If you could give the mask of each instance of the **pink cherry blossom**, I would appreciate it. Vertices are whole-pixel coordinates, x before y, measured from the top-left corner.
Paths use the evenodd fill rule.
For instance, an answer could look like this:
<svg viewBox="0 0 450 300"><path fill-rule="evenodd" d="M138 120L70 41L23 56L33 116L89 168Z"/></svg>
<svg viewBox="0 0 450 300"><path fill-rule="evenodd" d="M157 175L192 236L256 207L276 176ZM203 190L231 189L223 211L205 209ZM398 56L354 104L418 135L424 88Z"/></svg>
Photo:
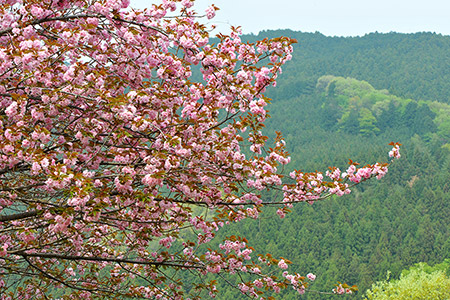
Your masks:
<svg viewBox="0 0 450 300"><path fill-rule="evenodd" d="M284 270L288 268L288 266L284 260L283 259L279 261L278 266L279 268L284 269Z"/></svg>
<svg viewBox="0 0 450 300"><path fill-rule="evenodd" d="M316 275L312 274L313 273L308 273L306 276L309 280L314 281L316 279Z"/></svg>
<svg viewBox="0 0 450 300"><path fill-rule="evenodd" d="M210 19L214 18L216 9L215 8L213 5L211 6L210 6L205 10L207 18Z"/></svg>
<svg viewBox="0 0 450 300"><path fill-rule="evenodd" d="M397 144L395 144L393 148L389 153L389 157L397 158L397 159L401 157L399 150L399 145Z"/></svg>

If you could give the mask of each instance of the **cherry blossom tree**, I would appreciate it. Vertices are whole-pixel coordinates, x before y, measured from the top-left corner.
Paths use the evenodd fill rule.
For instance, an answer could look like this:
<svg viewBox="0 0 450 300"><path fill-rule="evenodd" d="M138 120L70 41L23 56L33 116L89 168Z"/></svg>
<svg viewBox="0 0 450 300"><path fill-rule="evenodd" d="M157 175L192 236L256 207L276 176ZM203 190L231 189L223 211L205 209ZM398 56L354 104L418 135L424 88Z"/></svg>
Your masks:
<svg viewBox="0 0 450 300"><path fill-rule="evenodd" d="M214 274L219 279L224 274L246 275L251 281L243 281L236 287L249 296L265 297L263 291L291 287L303 294L315 276L285 271L279 279L269 274L272 269L288 269L289 260L265 254L257 256L245 238L232 236L224 240L216 250L204 247L222 226L248 218L257 218L265 205L276 205L282 218L296 202L313 202L335 195L348 194L353 185L372 177L381 178L387 171L388 164L377 163L359 168L352 161L345 173L334 167L324 174L296 171L284 176L281 170L290 160L280 133L271 148L262 132L266 115L265 107L271 100L263 95L267 87L274 86L283 64L291 58L293 40L285 37L263 40L253 44L242 42L238 28L233 28L230 35L219 35L215 45L210 42L209 29L200 21L213 18L217 7L210 6L203 15L196 13L190 0L165 0L144 10L130 9L128 0L1 0L0 12L0 299L113 299L131 298L170 299L198 298L217 293L215 281L181 282L179 274L187 272L200 275ZM280 191L280 199L265 199L261 192L274 189ZM187 228L196 233L189 240L180 237ZM203 80L193 80L193 69L200 70ZM397 143L390 156L399 157Z"/></svg>

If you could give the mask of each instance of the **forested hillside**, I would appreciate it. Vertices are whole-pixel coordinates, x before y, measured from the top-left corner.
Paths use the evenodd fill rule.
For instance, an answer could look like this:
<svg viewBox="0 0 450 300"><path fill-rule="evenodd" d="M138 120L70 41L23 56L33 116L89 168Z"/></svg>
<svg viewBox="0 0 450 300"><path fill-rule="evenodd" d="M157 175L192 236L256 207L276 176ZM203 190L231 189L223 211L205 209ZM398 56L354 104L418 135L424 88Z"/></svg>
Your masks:
<svg viewBox="0 0 450 300"><path fill-rule="evenodd" d="M274 99L269 108L271 116L265 132L270 137L274 136L274 130L282 131L292 157L292 165L306 171L325 170L332 165L345 167L349 159L363 163L384 160L388 142L397 141L403 144L402 159L392 166L386 178L379 182L367 182L351 194L342 198L334 198L312 205L296 205L292 213L281 219L272 211L265 211L261 220L245 222L218 232L221 236L240 235L247 237L257 253L270 253L289 258L293 263L289 268L301 273L314 272L318 277L311 289L328 292L338 280L359 285L361 296L375 281L385 279L388 270L392 272L392 278L398 278L401 271L419 262L438 263L450 257L450 84L448 80L450 37L424 33L412 35L394 34L373 34L356 38L332 38L321 35L285 31L263 32L259 37L287 35L298 39L293 61L286 67L277 87L268 93ZM221 300L239 296L239 292L223 285ZM331 296L311 292L301 297L305 299L326 299ZM281 299L298 299L299 295L292 291L283 295ZM266 197L278 197L276 193Z"/></svg>
<svg viewBox="0 0 450 300"><path fill-rule="evenodd" d="M301 87L323 75L336 75L346 77L351 77L367 81L377 89L386 89L395 95L407 98L433 100L450 103L449 91L450 87L450 51L450 36L428 33L405 34L391 33L387 34L373 33L360 37L328 37L318 33L305 33L286 30L260 32L259 36L249 36L248 40L255 40L267 37L288 36L297 39L298 43L295 47L292 61L283 69L284 73L280 84L287 84Z"/></svg>

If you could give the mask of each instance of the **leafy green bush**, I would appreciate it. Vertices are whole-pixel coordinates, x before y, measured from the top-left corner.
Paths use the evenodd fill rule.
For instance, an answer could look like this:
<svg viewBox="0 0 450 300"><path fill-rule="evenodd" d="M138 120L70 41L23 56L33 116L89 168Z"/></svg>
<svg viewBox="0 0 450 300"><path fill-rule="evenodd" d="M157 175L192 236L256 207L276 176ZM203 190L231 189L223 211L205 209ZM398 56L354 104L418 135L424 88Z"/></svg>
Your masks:
<svg viewBox="0 0 450 300"><path fill-rule="evenodd" d="M450 279L443 270L438 270L428 273L425 264L421 264L407 272L403 272L399 280L388 281L388 280L378 282L372 285L372 288L366 292L366 300L382 300L393 299L397 300L410 299L420 300L437 299L450 299Z"/></svg>

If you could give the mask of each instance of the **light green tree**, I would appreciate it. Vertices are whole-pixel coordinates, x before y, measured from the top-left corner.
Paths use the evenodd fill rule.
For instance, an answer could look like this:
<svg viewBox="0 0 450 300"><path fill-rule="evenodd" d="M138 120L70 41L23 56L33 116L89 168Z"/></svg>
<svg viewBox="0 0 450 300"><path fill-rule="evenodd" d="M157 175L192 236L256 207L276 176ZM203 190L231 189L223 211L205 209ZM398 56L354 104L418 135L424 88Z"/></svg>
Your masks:
<svg viewBox="0 0 450 300"><path fill-rule="evenodd" d="M428 271L425 264L419 264L418 266L413 268L408 272L403 272L399 280L390 280L380 281L372 285L372 289L366 291L365 300L404 300L408 299L421 300L425 300L434 299L439 300L450 299L450 279L443 270L436 270L430 273Z"/></svg>
<svg viewBox="0 0 450 300"><path fill-rule="evenodd" d="M380 131L377 127L376 125L377 121L369 109L365 108L361 108L358 120L359 121L360 133L364 136L371 136L375 134Z"/></svg>

